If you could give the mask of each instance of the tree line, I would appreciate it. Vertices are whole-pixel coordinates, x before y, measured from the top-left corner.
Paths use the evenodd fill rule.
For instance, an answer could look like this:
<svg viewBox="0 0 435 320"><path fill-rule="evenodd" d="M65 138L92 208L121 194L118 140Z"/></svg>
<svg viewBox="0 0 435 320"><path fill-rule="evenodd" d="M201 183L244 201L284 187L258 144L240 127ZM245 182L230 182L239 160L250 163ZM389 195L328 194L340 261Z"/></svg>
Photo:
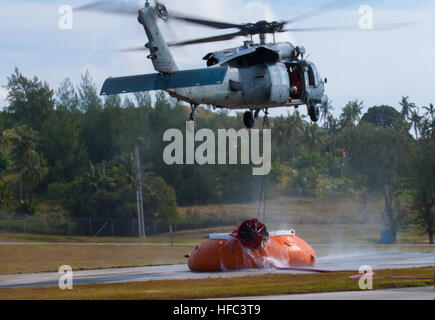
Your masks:
<svg viewBox="0 0 435 320"><path fill-rule="evenodd" d="M203 166L180 165L168 166L163 161L162 156L166 143L162 141L163 133L170 128L176 128L184 132L189 112L188 107L160 92L153 98L147 93L139 93L123 98L118 96L100 97L89 73L82 75L80 84L76 86L67 78L54 90L37 76L29 80L17 69L8 78L8 93L7 104L0 113L0 209L3 214L37 215L41 206L58 205L71 217L99 217L124 218L137 216L133 150L139 144L142 170L144 211L148 218L167 220L179 219L177 206L218 203L237 203L258 200L261 191L262 177L253 177L251 165ZM268 196L279 195L313 197L339 197L353 195L371 199L383 198L385 206L382 218L394 243L398 231L409 225L417 226L426 232L432 244L435 227L435 160L434 105L418 107L404 95L396 107L384 105L372 107L363 115L363 101L352 101L342 108L339 117L333 117L334 103L328 100L322 104L320 124L310 122L298 111L271 120L273 172L266 178ZM213 112L209 106L197 111L196 129L242 128L242 113L232 117L225 109Z"/></svg>

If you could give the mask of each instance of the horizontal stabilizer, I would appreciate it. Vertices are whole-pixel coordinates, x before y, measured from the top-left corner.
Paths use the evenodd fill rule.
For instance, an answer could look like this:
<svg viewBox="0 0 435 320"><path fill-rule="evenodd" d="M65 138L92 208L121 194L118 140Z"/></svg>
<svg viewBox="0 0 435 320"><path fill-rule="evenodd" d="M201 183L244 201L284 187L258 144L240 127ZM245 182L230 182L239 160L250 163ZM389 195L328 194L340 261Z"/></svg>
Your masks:
<svg viewBox="0 0 435 320"><path fill-rule="evenodd" d="M168 74L152 74L132 76L113 78L108 78L105 82L101 91L101 95L110 95L124 93L129 93L146 91L161 90L210 85L221 84L224 80L229 67L214 67L212 68L178 71Z"/></svg>

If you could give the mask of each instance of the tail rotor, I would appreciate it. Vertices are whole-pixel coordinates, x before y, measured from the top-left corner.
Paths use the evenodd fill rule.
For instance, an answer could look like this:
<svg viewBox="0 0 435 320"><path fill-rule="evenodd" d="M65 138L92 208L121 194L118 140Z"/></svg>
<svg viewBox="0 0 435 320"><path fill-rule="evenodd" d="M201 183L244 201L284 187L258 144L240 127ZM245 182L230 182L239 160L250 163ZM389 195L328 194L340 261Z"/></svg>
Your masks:
<svg viewBox="0 0 435 320"><path fill-rule="evenodd" d="M155 11L156 13L162 20L167 21L168 21L169 17L169 14L167 9L165 5L157 1L155 1Z"/></svg>

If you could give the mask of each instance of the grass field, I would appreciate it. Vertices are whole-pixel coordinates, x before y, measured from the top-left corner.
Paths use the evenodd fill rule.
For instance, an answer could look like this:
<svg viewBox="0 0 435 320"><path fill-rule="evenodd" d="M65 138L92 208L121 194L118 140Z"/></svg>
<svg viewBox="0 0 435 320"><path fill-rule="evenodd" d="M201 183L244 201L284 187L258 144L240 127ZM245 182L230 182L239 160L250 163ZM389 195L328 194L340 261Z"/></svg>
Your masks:
<svg viewBox="0 0 435 320"><path fill-rule="evenodd" d="M136 300L159 299L190 299L219 298L243 296L255 296L342 291L352 291L359 290L358 281L349 279L352 274L344 272L325 274L273 274L252 277L230 278L191 280L179 280L157 281L114 284L99 284L74 286L73 290L61 290L57 287L39 288L0 289L0 300L15 300L19 299L34 300L57 300L61 299L70 300L78 299L83 300L113 300L132 299ZM376 279L377 277L396 276L433 277L434 268L416 268L410 269L377 270L374 280L374 289L399 288L406 287L429 286L433 285L433 280L414 280Z"/></svg>
<svg viewBox="0 0 435 320"><path fill-rule="evenodd" d="M23 245L0 245L0 274L32 273L50 271L57 271L61 265L69 265L75 270L110 268L186 263L187 259L183 256L194 250L194 246L176 246L162 245L138 246L132 245L122 246L118 245L98 246L92 246L42 245L35 246Z"/></svg>
<svg viewBox="0 0 435 320"><path fill-rule="evenodd" d="M380 220L380 213L384 207L382 200L377 201L364 204L356 197L328 199L326 198L312 198L279 196L267 200L266 204L268 221L296 224L327 224L344 223L348 224L361 223L378 223ZM224 218L238 218L257 217L259 210L259 202L250 202L252 203L234 204L223 204L183 207L179 208L179 212L182 217L192 218L209 218L213 217Z"/></svg>

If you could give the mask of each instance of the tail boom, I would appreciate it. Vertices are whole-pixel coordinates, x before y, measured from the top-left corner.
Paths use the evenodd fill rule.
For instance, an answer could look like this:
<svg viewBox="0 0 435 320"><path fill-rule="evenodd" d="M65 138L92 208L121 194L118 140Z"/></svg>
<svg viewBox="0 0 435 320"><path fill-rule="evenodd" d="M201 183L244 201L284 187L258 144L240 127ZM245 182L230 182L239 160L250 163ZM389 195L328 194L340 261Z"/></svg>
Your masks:
<svg viewBox="0 0 435 320"><path fill-rule="evenodd" d="M138 14L139 14L138 20L143 26L148 38L149 42L145 45L150 51L150 55L148 56L152 61L155 70L161 73L172 73L179 70L167 44L162 35L162 34L157 25L157 21L158 17L153 7L148 5L144 8L139 10Z"/></svg>

